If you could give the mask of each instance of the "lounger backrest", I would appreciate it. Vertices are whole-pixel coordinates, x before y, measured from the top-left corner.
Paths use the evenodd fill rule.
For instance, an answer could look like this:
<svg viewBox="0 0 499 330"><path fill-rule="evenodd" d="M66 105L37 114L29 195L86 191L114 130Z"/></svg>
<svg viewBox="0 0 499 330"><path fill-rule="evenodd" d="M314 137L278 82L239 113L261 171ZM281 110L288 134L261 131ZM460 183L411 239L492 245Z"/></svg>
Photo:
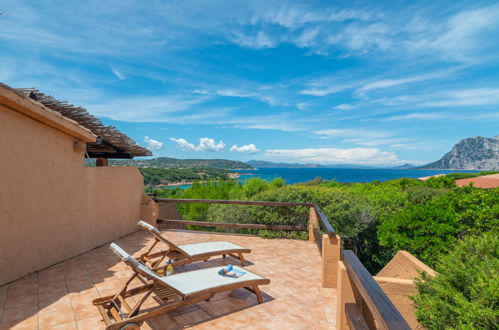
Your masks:
<svg viewBox="0 0 499 330"><path fill-rule="evenodd" d="M153 226L141 220L137 223L138 227L148 232L156 238L162 241L168 245L170 249L178 251L183 254L184 254L188 257L190 256L188 253L183 250L178 246L172 242L168 240L162 236L160 231Z"/></svg>
<svg viewBox="0 0 499 330"><path fill-rule="evenodd" d="M155 279L161 281L161 277L154 272L146 266L141 263L126 252L119 246L115 243L110 243L110 247L117 256L124 262L128 265L136 272L137 272L151 280Z"/></svg>

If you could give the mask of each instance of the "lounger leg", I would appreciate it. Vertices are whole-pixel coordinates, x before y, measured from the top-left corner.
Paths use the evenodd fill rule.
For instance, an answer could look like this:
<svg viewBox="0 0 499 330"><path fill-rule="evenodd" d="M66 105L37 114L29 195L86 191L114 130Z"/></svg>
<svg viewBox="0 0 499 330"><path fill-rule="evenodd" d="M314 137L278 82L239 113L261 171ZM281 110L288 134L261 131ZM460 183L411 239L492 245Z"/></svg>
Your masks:
<svg viewBox="0 0 499 330"><path fill-rule="evenodd" d="M123 326L129 323L139 323L164 314L184 306L192 305L201 301L209 299L215 294L210 293L199 296L191 298L187 298L186 300L166 305L163 305L150 309L146 312L141 313L132 317L126 318L121 321L108 325L107 324L106 330L118 330Z"/></svg>
<svg viewBox="0 0 499 330"><path fill-rule="evenodd" d="M245 263L245 259L242 253L238 253L239 258L241 263L241 266L244 267L246 262Z"/></svg>
<svg viewBox="0 0 499 330"><path fill-rule="evenodd" d="M260 305L263 301L262 295L260 290L259 289L258 285L254 284L250 287L242 287L245 289L253 293L257 296L257 300Z"/></svg>
<svg viewBox="0 0 499 330"><path fill-rule="evenodd" d="M260 290L259 289L258 285L255 284L252 286L255 293L256 294L258 303L261 304L263 303L263 298Z"/></svg>

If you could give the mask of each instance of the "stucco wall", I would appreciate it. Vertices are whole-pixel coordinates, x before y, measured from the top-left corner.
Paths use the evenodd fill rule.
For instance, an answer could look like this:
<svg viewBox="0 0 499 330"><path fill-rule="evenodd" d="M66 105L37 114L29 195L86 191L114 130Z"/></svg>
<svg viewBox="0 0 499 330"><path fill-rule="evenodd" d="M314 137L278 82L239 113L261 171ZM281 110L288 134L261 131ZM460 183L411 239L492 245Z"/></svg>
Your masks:
<svg viewBox="0 0 499 330"><path fill-rule="evenodd" d="M79 140L0 104L0 285L18 278L23 275L48 266L79 254L136 230L136 223L140 218L143 183L142 177L136 168L128 167L106 167L84 168L83 163L83 152L74 149L72 145Z"/></svg>
<svg viewBox="0 0 499 330"><path fill-rule="evenodd" d="M419 277L421 272L424 272L430 276L436 276L436 272L418 259L406 251L398 251L396 255L391 260L374 278L403 316L412 329L419 329L423 328L418 323L416 317L413 302L409 297L415 295L417 290L414 281L415 278Z"/></svg>

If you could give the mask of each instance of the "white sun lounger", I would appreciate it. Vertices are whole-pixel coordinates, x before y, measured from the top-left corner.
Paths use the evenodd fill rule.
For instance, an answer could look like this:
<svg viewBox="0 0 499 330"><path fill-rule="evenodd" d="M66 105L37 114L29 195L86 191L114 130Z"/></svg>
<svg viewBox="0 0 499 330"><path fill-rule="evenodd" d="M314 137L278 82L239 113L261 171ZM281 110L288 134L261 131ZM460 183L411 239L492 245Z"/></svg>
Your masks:
<svg viewBox="0 0 499 330"><path fill-rule="evenodd" d="M216 293L243 288L255 293L258 303L263 303L263 298L258 286L271 283L269 279L264 278L241 267L233 266L238 270L246 272L243 276L236 278L222 276L217 273L222 267L215 267L185 272L163 277L131 256L113 242L110 247L125 263L133 269L134 273L131 277L117 294L93 300L93 304L96 305L106 325L106 329L138 329L144 321L169 312L184 306L210 300ZM159 306L142 310L141 306L153 292L156 296ZM136 276L145 285L128 290L128 286ZM126 302L125 298L140 295L142 296L135 298L139 301L132 307Z"/></svg>
<svg viewBox="0 0 499 330"><path fill-rule="evenodd" d="M226 241L206 242L181 245L177 245L163 237L160 231L153 226L143 221L139 221L137 225L142 229L150 233L155 238L155 242L151 246L139 259L143 262L149 264L153 269L158 267L162 261L169 257L173 262L174 266L178 266L194 262L206 260L214 256L223 256L230 255L240 260L242 266L246 265L243 253L250 253L251 250ZM159 252L151 253L152 250L158 242L164 242L169 248Z"/></svg>

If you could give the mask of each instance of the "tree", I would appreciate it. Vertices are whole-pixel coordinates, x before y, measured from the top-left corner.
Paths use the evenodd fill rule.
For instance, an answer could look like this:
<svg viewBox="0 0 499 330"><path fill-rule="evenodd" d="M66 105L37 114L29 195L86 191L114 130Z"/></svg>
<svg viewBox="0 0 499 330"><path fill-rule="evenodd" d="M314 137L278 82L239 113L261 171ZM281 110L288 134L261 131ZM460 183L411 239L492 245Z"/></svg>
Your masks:
<svg viewBox="0 0 499 330"><path fill-rule="evenodd" d="M499 248L498 231L490 231L477 238L469 237L462 241L448 254L440 258L435 268L438 274L434 279L425 274L417 281L417 295L412 298L415 303L417 320L425 327L429 329L496 329L499 322Z"/></svg>

